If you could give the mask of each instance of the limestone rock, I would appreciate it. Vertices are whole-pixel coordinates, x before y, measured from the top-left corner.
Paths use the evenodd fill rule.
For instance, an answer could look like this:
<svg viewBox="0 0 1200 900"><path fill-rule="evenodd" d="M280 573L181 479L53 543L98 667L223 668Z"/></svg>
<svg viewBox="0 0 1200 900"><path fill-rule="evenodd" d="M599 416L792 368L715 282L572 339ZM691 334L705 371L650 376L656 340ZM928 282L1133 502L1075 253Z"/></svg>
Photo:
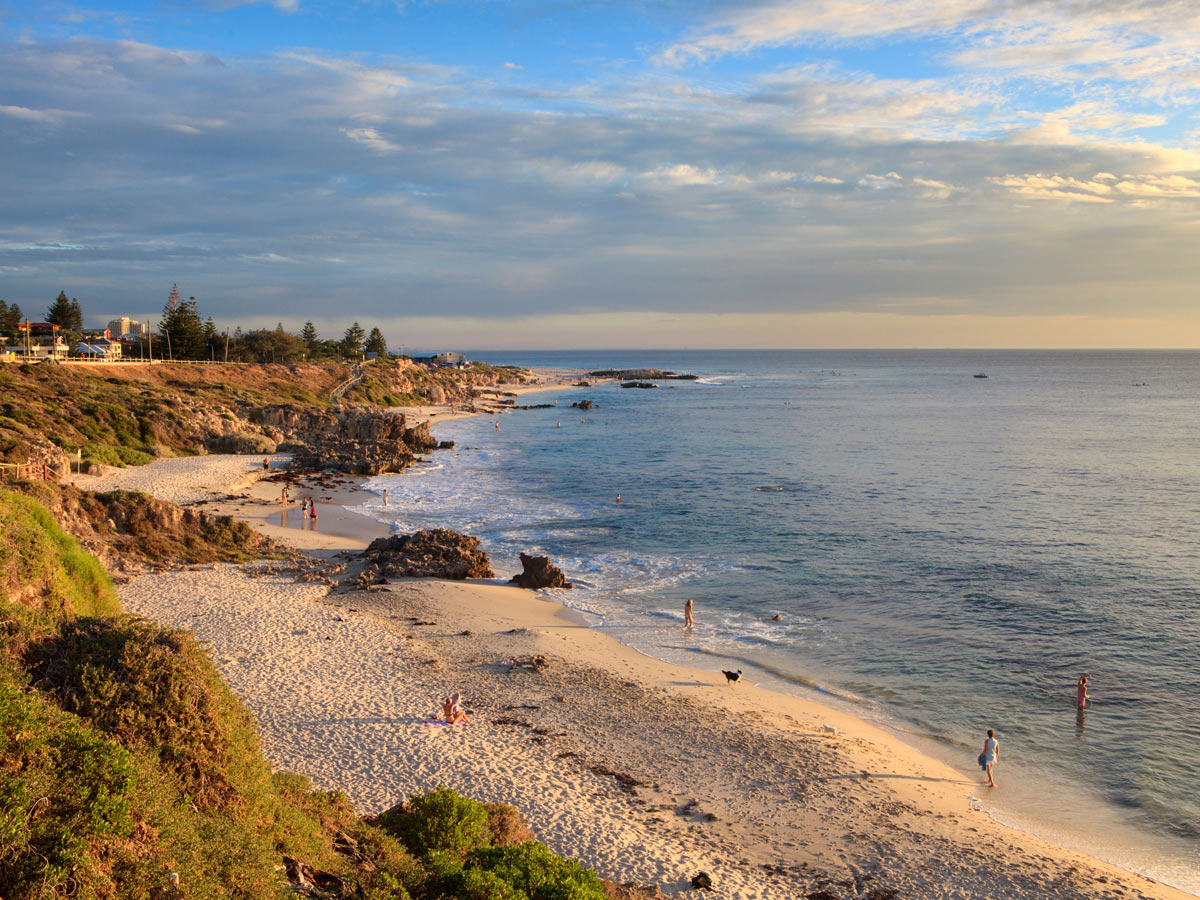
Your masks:
<svg viewBox="0 0 1200 900"><path fill-rule="evenodd" d="M376 539L361 555L367 561L357 581L360 586L379 582L389 578L412 577L425 577L461 580L469 578L494 578L487 555L479 550L479 540L447 529L431 529L408 535L399 535Z"/></svg>
<svg viewBox="0 0 1200 900"><path fill-rule="evenodd" d="M523 588L534 590L544 588L573 588L571 584L567 582L562 571L550 563L548 557L534 557L521 552L520 557L524 570L511 578L509 583L516 584Z"/></svg>
<svg viewBox="0 0 1200 900"><path fill-rule="evenodd" d="M277 443L266 435L242 432L235 432L208 436L204 443L206 451L217 453L248 454L251 455L276 453Z"/></svg>

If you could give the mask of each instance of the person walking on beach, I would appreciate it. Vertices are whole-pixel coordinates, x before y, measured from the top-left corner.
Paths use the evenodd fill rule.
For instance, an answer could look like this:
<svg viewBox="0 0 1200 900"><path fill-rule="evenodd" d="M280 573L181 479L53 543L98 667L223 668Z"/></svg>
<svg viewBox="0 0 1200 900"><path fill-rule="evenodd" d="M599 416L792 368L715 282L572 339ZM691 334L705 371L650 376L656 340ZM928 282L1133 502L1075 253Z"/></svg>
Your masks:
<svg viewBox="0 0 1200 900"><path fill-rule="evenodd" d="M685 628L690 629L694 626L693 613L693 600L690 598L686 600L684 608L684 622Z"/></svg>
<svg viewBox="0 0 1200 900"><path fill-rule="evenodd" d="M993 769L998 757L998 743L995 738L993 729L988 729L983 748L982 759L986 774L987 780L987 786L992 787L996 786L993 775Z"/></svg>
<svg viewBox="0 0 1200 900"><path fill-rule="evenodd" d="M1077 688L1077 708L1082 711L1090 699L1087 689L1087 683L1090 676L1085 674L1078 679Z"/></svg>
<svg viewBox="0 0 1200 900"><path fill-rule="evenodd" d="M388 491L385 487L382 492L382 502L384 506L388 506Z"/></svg>

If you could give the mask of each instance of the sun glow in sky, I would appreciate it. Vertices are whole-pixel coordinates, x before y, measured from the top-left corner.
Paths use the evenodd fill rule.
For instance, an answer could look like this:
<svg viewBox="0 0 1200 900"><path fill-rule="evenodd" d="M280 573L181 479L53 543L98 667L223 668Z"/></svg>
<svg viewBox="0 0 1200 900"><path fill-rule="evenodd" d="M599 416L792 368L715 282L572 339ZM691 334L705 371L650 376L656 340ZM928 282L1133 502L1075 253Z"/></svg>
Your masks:
<svg viewBox="0 0 1200 900"><path fill-rule="evenodd" d="M222 326L316 325L335 337L353 320L382 328L394 346L593 347L1200 346L1200 5L1188 0L802 0L595 0L410 0L144 0L125 3L0 1L0 297L37 316L65 289L97 324L114 315L157 316L174 281Z"/></svg>

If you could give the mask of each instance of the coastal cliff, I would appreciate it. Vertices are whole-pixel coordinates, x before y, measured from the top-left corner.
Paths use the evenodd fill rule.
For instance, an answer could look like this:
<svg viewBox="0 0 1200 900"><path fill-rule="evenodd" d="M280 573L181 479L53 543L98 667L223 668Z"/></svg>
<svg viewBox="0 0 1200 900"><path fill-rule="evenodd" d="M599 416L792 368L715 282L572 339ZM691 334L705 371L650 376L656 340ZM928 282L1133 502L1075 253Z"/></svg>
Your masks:
<svg viewBox="0 0 1200 900"><path fill-rule="evenodd" d="M437 447L427 428L401 411L424 402L458 402L469 406L498 393L498 386L528 379L522 370L476 364L466 369L432 368L405 360L376 360L363 365L356 382L352 366L335 362L288 365L226 365L80 366L16 365L0 369L0 462L31 467L35 477L66 478L77 458L84 467L140 465L162 456L203 454L210 452L265 454L282 447L297 454L300 465L363 474L399 471L412 463L415 455ZM336 403L332 402L336 391L348 384Z"/></svg>

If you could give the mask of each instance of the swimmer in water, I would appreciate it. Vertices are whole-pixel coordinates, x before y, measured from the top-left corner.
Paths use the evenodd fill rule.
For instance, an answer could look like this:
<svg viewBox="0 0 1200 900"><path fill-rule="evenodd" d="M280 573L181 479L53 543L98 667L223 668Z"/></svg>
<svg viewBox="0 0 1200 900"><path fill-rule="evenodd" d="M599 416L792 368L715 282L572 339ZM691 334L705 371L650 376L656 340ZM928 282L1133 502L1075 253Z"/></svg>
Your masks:
<svg viewBox="0 0 1200 900"><path fill-rule="evenodd" d="M622 503L621 502L621 495L619 492L616 496L615 501L618 504Z"/></svg>
<svg viewBox="0 0 1200 900"><path fill-rule="evenodd" d="M1077 708L1082 711L1090 699L1087 689L1087 683L1090 676L1086 674L1078 678L1077 687Z"/></svg>

